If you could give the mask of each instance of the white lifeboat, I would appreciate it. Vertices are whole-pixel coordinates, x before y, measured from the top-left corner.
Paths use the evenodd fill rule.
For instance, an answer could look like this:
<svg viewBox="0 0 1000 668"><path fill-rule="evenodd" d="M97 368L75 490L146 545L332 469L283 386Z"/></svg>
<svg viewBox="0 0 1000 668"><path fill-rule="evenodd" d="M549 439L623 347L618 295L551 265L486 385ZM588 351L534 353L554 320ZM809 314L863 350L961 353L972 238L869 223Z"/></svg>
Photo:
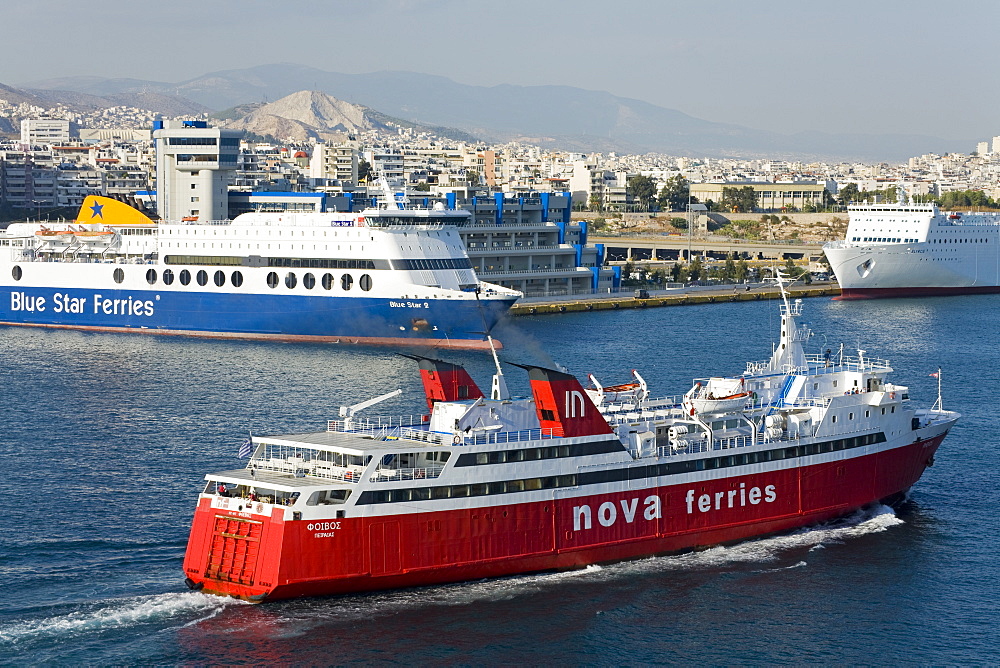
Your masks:
<svg viewBox="0 0 1000 668"><path fill-rule="evenodd" d="M85 244L94 245L106 244L110 242L115 234L112 230L106 229L81 229L73 233L75 238L79 241Z"/></svg>
<svg viewBox="0 0 1000 668"><path fill-rule="evenodd" d="M752 392L745 390L743 379L718 379L712 378L705 387L700 383L696 383L693 388L684 395L682 405L686 413L691 416L700 415L717 415L742 411L753 398Z"/></svg>
<svg viewBox="0 0 1000 668"><path fill-rule="evenodd" d="M71 242L74 237L74 231L65 229L61 230L55 230L49 229L43 228L35 232L35 237L40 240L52 244L66 244Z"/></svg>

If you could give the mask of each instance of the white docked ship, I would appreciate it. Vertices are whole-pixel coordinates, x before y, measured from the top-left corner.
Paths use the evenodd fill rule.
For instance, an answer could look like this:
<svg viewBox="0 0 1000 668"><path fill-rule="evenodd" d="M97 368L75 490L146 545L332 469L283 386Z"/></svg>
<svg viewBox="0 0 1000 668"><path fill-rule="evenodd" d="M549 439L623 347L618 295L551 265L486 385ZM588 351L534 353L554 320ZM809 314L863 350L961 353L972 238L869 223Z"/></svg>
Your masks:
<svg viewBox="0 0 1000 668"><path fill-rule="evenodd" d="M350 213L316 212L245 213L230 221L201 221L196 218L156 223L126 204L105 197L87 196L76 221L62 224L17 223L0 232L0 324L223 337L409 345L461 348L486 346L485 335L521 294L516 291L479 281L457 230L471 219L468 212L445 208L406 208L401 204Z"/></svg>
<svg viewBox="0 0 1000 668"><path fill-rule="evenodd" d="M824 250L842 289L841 299L963 294L970 293L1000 292L1000 213L958 212L941 212L935 204L916 204L899 203L849 206L849 224L845 240L825 244Z"/></svg>

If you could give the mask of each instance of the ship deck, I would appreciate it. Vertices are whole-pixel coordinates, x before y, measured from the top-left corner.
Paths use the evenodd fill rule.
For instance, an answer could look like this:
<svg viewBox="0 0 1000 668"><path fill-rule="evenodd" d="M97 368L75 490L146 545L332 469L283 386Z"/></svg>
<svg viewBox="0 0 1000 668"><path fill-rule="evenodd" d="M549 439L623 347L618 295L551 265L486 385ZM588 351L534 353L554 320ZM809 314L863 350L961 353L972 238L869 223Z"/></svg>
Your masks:
<svg viewBox="0 0 1000 668"><path fill-rule="evenodd" d="M359 455L369 454L373 451L412 450L415 445L425 447L431 444L414 440L400 439L380 440L366 434L325 431L314 432L260 437L254 437L255 443L292 447L300 447Z"/></svg>

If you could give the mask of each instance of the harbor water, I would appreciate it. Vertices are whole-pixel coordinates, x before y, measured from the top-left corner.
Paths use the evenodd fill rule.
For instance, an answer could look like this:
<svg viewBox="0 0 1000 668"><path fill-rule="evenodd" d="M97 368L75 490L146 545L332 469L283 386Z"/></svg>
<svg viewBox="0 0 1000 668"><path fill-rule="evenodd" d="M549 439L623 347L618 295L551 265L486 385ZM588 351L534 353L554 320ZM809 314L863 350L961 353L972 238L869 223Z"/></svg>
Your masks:
<svg viewBox="0 0 1000 668"><path fill-rule="evenodd" d="M400 591L254 605L185 590L181 564L194 505L206 472L238 467L238 446L251 430L256 434L319 430L345 406L400 388L404 394L367 411L371 414L413 414L424 406L416 365L390 349L225 341L0 327L2 496L5 501L0 524L0 665L345 664L803 664L995 664L1000 653L1000 614L997 609L998 469L1000 353L994 340L1000 296L971 297L838 302L820 298L805 300L805 319L815 332L806 352L838 351L887 358L916 405L931 406L937 395L937 380L929 375L942 367L944 406L964 415L901 508L872 507L835 523L697 552L587 568ZM625 382L636 367L656 395L681 394L696 377L740 373L746 361L767 359L778 330L777 302L760 301L660 309L515 317L499 327L503 360L563 366L582 379L590 371L605 384ZM483 352L434 353L466 365L481 386L488 386L492 363ZM507 383L515 393L528 392L522 370L508 366Z"/></svg>

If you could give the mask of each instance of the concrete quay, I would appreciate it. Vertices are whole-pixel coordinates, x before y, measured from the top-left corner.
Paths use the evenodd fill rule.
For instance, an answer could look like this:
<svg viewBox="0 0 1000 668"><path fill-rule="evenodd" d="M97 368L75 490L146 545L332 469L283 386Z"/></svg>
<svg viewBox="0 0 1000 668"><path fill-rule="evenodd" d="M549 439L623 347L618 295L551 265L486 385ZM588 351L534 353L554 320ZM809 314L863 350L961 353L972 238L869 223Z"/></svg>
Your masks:
<svg viewBox="0 0 1000 668"><path fill-rule="evenodd" d="M543 297L521 299L509 310L512 316L554 314L572 312L603 311L627 309L693 305L712 303L741 302L780 299L780 291L775 285L759 284L747 290L745 286L702 286L673 290L650 291L649 298L639 298L622 294L605 296L597 295L579 296L563 298ZM791 298L820 297L834 297L840 294L840 288L836 283L794 286L787 289Z"/></svg>

